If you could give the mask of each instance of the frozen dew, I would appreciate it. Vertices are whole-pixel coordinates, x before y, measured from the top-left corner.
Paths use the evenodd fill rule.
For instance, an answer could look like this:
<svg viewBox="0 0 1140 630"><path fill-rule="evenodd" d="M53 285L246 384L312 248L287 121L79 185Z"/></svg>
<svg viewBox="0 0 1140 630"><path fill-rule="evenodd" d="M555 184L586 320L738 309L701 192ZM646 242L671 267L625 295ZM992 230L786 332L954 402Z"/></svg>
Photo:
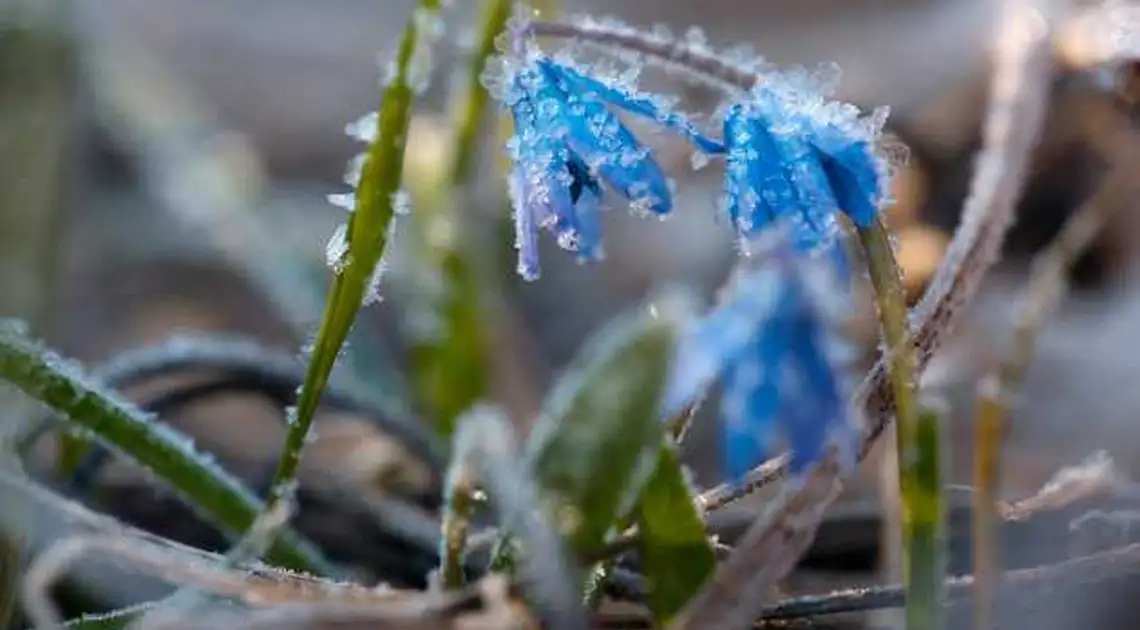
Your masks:
<svg viewBox="0 0 1140 630"><path fill-rule="evenodd" d="M326 200L332 205L348 212L353 212L355 208L356 200L355 194L351 192L347 193L331 193L326 196Z"/></svg>
<svg viewBox="0 0 1140 630"><path fill-rule="evenodd" d="M388 55L378 55L377 62L381 69L380 78L380 84L382 88L390 85L396 80L399 75L399 68L395 58Z"/></svg>
<svg viewBox="0 0 1140 630"><path fill-rule="evenodd" d="M406 190L402 188L392 194L391 199L392 208L395 215L402 216L410 214L412 205L411 195Z"/></svg>
<svg viewBox="0 0 1140 630"><path fill-rule="evenodd" d="M338 275L342 273L348 262L349 244L347 236L347 224L341 224L336 229L330 239L326 247L326 264Z"/></svg>
<svg viewBox="0 0 1140 630"><path fill-rule="evenodd" d="M382 279L390 266L389 256L393 248L385 247L384 252L376 264L370 277L368 285L362 300L362 307L381 302L383 298L380 291ZM399 215L392 218L388 225L386 239L387 244L395 242L398 234Z"/></svg>
<svg viewBox="0 0 1140 630"><path fill-rule="evenodd" d="M433 54L434 48L444 32L443 22L438 12L417 8L413 17L419 35L408 66L408 84L416 93L423 93L429 86L434 63Z"/></svg>
<svg viewBox="0 0 1140 630"><path fill-rule="evenodd" d="M362 142L371 143L375 141L377 136L379 114L375 110L364 115L355 121L348 123L345 127L345 132L349 137Z"/></svg>
<svg viewBox="0 0 1140 630"><path fill-rule="evenodd" d="M361 153L350 159L347 165L343 179L344 183L353 187L358 186L362 176L364 167L367 157L367 153Z"/></svg>

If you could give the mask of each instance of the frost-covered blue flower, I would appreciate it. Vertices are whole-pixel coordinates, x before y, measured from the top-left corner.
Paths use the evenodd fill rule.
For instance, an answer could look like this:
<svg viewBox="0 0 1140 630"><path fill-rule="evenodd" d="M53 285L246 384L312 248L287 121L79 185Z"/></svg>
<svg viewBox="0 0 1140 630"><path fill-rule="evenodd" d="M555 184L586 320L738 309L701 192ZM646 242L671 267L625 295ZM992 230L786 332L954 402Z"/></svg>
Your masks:
<svg viewBox="0 0 1140 630"><path fill-rule="evenodd" d="M883 108L864 118L856 107L828 99L830 87L804 73L764 76L744 99L729 105L723 120L725 159L724 205L736 229L747 240L783 216L793 223L792 237L799 246L809 248L833 239L837 232L836 216L840 212L847 214L856 225L865 227L874 221L879 207L886 201L889 178L887 161L877 150L887 110Z"/></svg>
<svg viewBox="0 0 1140 630"><path fill-rule="evenodd" d="M798 473L817 460L827 445L835 442L850 459L856 433L848 401L849 387L847 369L854 357L854 346L842 339L838 324L850 309L850 290L842 269L837 268L835 251L805 253L786 237L787 226L779 226L766 234L754 245L763 251L738 271L717 308L695 323L679 344L663 408L670 418L691 403L718 378L722 385L721 413L724 427L724 460L728 476L735 480L770 454L775 443L782 437L792 453L791 470Z"/></svg>
<svg viewBox="0 0 1140 630"><path fill-rule="evenodd" d="M504 72L499 85L502 100L512 113L516 133L507 144L514 164L509 183L515 215L520 274L529 280L539 277L538 228L552 230L563 248L576 251L581 261L599 260L603 255L599 212L603 189L612 189L628 200L636 213L663 215L672 211L671 184L652 155L608 107L618 107L680 132L710 153L722 150L720 144L701 135L685 117L669 111L665 99L641 93L621 80L594 78L568 61L556 60L525 39L517 43L512 54L503 59Z"/></svg>

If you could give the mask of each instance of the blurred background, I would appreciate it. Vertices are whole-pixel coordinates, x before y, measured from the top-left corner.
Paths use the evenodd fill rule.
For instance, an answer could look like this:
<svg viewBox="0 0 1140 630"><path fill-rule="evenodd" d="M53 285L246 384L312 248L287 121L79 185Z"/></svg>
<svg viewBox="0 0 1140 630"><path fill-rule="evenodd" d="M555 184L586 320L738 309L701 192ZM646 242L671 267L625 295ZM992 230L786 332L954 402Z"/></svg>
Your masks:
<svg viewBox="0 0 1140 630"><path fill-rule="evenodd" d="M390 52L414 2L391 0L37 0L0 0L0 315L24 318L54 347L93 366L125 350L188 331L242 333L293 356L314 329L323 288L325 244L344 214L324 197L344 190L345 162L360 149L343 133L344 125L376 107L380 59ZM563 0L561 11L615 16L636 24L664 23L680 35L696 24L718 49L744 43L777 64L839 63L844 73L838 96L866 107L891 106L890 128L910 149L896 180L897 205L890 212L911 297L917 299L943 253L965 194L985 101L994 3L990 0L625 0ZM1133 195L1121 195L1122 209L1073 272L1075 290L1058 316L1044 327L1011 433L1003 492L1009 499L1031 494L1056 471L1104 448L1130 476L1140 475L1140 390L1131 383L1140 372L1140 277L1135 262L1140 229ZM607 219L607 263L585 268L548 247L541 282L506 281L510 311L526 332L513 408L524 425L546 385L597 325L664 283L683 283L711 297L735 258L727 227L714 212L719 179L714 167L693 173L686 150L661 137L653 142L680 186L676 217L647 225L616 212ZM1132 67L1066 68L1055 80L1052 106L1008 253L971 316L929 372L927 387L948 400L953 483L969 483L972 399L979 372L992 366L1009 342L1010 317L1031 256L1053 237L1065 218L1096 190L1106 171L1137 142ZM281 435L278 409L256 395L229 395L181 406L169 416L236 471L255 481L271 467ZM410 493L431 494L431 475L399 446L353 415L328 413L305 466L356 483L370 483L379 468L398 470ZM837 528L824 530L815 568L805 569L805 586L834 574L876 576L878 513L875 461L836 511ZM417 113L406 172L412 194L445 155L448 123L445 101L478 2L457 0L436 60L434 81ZM173 525L143 497L123 490L141 482L129 469L101 471L104 506L161 532ZM397 365L403 360L401 298L418 285L396 269L386 301L363 312L384 334L384 347ZM686 453L702 486L719 482L715 413L704 413ZM688 110L711 113L719 99L701 88L653 73L652 84L682 97ZM493 214L507 211L497 190L472 191L463 208ZM305 270L315 278L311 287L279 282L281 266ZM40 445L46 471L58 453L53 442ZM171 384L155 380L127 393L140 396ZM1017 535L1029 551L1046 544ZM325 514L329 533L346 527ZM501 153L488 143L484 163Z"/></svg>

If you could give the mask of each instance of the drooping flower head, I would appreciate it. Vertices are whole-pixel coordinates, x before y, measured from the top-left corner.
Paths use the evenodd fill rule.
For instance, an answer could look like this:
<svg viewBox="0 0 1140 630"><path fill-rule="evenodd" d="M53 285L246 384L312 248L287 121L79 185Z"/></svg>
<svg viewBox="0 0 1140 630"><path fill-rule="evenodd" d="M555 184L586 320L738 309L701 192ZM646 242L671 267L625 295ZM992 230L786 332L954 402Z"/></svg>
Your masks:
<svg viewBox="0 0 1140 630"><path fill-rule="evenodd" d="M511 112L516 132L507 145L514 165L508 182L515 214L520 275L530 280L539 277L538 228L552 230L562 248L577 251L580 261L599 260L603 255L599 212L604 190L611 190L627 200L638 214L668 215L672 208L671 184L656 160L609 108L614 106L655 121L665 127L675 129L712 152L721 145L702 136L683 116L670 112L662 99L643 94L633 87L614 80L594 78L568 60L558 60L539 49L533 40L519 33L526 25L515 25L513 48L502 60L503 71L495 91Z"/></svg>
<svg viewBox="0 0 1140 630"><path fill-rule="evenodd" d="M793 226L791 236L800 248L811 248L835 239L838 213L843 212L857 225L866 227L875 220L879 208L888 201L889 163L880 150L881 132L888 112L885 107L863 117L856 106L828 99L835 83L801 71L763 76L746 97L729 105L724 116L725 169L724 204L735 228L746 241L780 218L787 218Z"/></svg>
<svg viewBox="0 0 1140 630"><path fill-rule="evenodd" d="M714 310L695 323L679 344L664 408L667 417L679 413L717 379L722 385L721 412L724 431L724 461L728 478L736 479L770 455L781 438L791 451L791 471L800 472L818 460L829 444L838 446L848 462L853 462L853 447L857 434L848 400L850 385L846 370L855 356L854 346L842 338L838 324L850 309L850 286L832 251L804 253L786 235L797 226L787 223L773 227L752 245L760 252L742 264ZM828 248L839 247L835 241Z"/></svg>

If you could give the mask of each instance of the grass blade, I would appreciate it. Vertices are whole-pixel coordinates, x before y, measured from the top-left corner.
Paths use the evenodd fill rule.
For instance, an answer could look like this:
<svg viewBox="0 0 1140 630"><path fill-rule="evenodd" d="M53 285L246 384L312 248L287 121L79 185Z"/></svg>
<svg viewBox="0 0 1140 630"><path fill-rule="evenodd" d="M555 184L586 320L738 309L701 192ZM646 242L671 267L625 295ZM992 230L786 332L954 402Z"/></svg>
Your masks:
<svg viewBox="0 0 1140 630"><path fill-rule="evenodd" d="M439 0L421 0L419 7L406 25L395 62L396 72L384 91L378 114L376 139L368 147L355 197L355 209L349 218L346 232L347 250L342 260L344 264L334 278L305 377L274 478L271 502L276 503L288 494L300 460L300 456L322 393L358 313L370 290L374 274L388 243L389 232L395 217L394 195L400 190L407 133L415 94L410 70L425 16L433 16L439 11Z"/></svg>
<svg viewBox="0 0 1140 630"><path fill-rule="evenodd" d="M236 536L248 529L262 509L261 503L239 481L195 450L187 438L142 412L130 403L90 382L77 367L26 336L18 324L0 321L0 377L11 382L28 395L54 408L75 424L91 432L104 445L125 455L171 486L209 521L230 535ZM322 574L332 573L333 569L312 545L287 530L270 550L270 559L287 567Z"/></svg>
<svg viewBox="0 0 1140 630"><path fill-rule="evenodd" d="M487 61L495 49L495 40L505 29L513 4L508 0L486 0L475 46L459 98L445 192L438 198L430 198L423 211L413 218L424 254L420 263L434 271L440 282L430 296L419 290L416 295L427 302L424 306L441 325L429 335L419 335L413 346L414 382L421 401L430 409L440 434L451 435L457 416L486 394L489 384L488 343L484 297L491 287L481 287L476 271L479 267L471 237L471 214L457 214L455 201L470 182L481 138L480 128L485 118L489 94L480 81ZM420 308L409 316L423 319Z"/></svg>

